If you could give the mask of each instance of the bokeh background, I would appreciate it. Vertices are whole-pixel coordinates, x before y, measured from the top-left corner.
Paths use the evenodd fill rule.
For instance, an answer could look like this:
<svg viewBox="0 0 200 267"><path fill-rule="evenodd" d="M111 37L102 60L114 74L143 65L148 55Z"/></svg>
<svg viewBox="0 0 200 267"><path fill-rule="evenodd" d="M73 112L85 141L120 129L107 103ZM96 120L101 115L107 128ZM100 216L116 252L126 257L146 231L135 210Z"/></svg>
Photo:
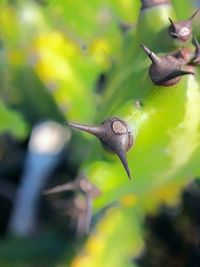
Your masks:
<svg viewBox="0 0 200 267"><path fill-rule="evenodd" d="M76 121L94 123L101 104L101 95L109 80L109 76L132 42L141 4L139 0L90 0L86 1L76 0L0 0L0 179L0 266L5 267L105 267L162 266L180 267L188 261L188 267L200 266L199 242L200 186L193 176L190 185L170 183L140 200L140 205L135 205L139 199L133 194L119 192L119 199L112 202L109 196L98 203L98 198L104 188L90 182L90 177L86 177L83 170L84 162L90 152L88 146L90 138L70 130L65 124L68 121ZM178 17L182 19L190 16L199 5L198 1L173 0ZM62 192L53 194L45 190L53 187ZM106 190L113 186L107 181ZM92 165L93 171L95 167L100 168L98 163ZM99 176L106 174L102 168ZM190 261L184 257L188 252ZM55 186L65 184L59 188ZM182 194L180 190L185 186Z"/></svg>

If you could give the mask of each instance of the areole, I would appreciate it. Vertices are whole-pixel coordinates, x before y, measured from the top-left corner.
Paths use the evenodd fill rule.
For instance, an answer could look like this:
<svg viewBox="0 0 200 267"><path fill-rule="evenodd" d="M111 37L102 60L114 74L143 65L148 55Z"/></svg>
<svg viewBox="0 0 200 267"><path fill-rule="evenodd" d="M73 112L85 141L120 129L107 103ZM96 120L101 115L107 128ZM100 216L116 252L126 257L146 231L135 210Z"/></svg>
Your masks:
<svg viewBox="0 0 200 267"><path fill-rule="evenodd" d="M172 38L178 39L183 42L187 42L191 40L193 32L192 25L192 21L199 12L200 10L199 8L190 18L186 20L176 21L174 22L169 16L170 25L168 29L169 33Z"/></svg>

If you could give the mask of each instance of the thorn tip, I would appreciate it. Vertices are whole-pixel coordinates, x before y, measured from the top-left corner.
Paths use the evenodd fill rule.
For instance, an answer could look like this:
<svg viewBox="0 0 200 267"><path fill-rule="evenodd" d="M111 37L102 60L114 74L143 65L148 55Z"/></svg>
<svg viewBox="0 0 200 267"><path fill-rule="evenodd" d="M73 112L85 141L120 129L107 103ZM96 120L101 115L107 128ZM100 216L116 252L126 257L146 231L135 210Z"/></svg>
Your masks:
<svg viewBox="0 0 200 267"><path fill-rule="evenodd" d="M70 122L66 123L71 127L79 130L87 132L94 135L99 136L101 129L99 127L91 126L80 124Z"/></svg>
<svg viewBox="0 0 200 267"><path fill-rule="evenodd" d="M169 16L168 18L170 23L173 28L175 29L175 25L173 21Z"/></svg>
<svg viewBox="0 0 200 267"><path fill-rule="evenodd" d="M141 43L140 46L145 52L149 57L154 64L159 63L160 63L160 58L146 46L145 45Z"/></svg>
<svg viewBox="0 0 200 267"><path fill-rule="evenodd" d="M130 180L131 180L131 176L130 171L129 169L127 160L125 152L119 151L115 153L118 155L118 156L123 165L124 168Z"/></svg>

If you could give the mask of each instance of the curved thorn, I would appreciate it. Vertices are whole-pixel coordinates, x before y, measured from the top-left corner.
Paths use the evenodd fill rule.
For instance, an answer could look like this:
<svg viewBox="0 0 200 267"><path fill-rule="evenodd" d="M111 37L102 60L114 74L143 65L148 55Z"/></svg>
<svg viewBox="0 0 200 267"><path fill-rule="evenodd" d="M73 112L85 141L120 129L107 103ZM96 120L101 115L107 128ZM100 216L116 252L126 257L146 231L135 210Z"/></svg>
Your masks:
<svg viewBox="0 0 200 267"><path fill-rule="evenodd" d="M200 10L199 8L188 20L192 20L197 14Z"/></svg>
<svg viewBox="0 0 200 267"><path fill-rule="evenodd" d="M180 76L189 75L195 75L195 73L191 71L177 70L175 71L166 77L169 79L167 80L172 79Z"/></svg>
<svg viewBox="0 0 200 267"><path fill-rule="evenodd" d="M98 135L102 132L101 131L100 127L85 125L74 123L69 122L66 124L73 128L83 131L87 132L96 136L100 136Z"/></svg>
<svg viewBox="0 0 200 267"><path fill-rule="evenodd" d="M195 73L190 71L178 70L177 70L172 73L168 75L159 81L159 83L163 84L164 83L174 78L182 76L192 74L190 75L195 75Z"/></svg>
<svg viewBox="0 0 200 267"><path fill-rule="evenodd" d="M116 153L123 165L124 169L125 169L128 176L131 181L131 176L130 171L128 165L127 159L126 157L126 153L122 151L116 151Z"/></svg>
<svg viewBox="0 0 200 267"><path fill-rule="evenodd" d="M195 75L195 73L191 71L187 71L181 70L179 71L177 71L177 75L179 76L190 75Z"/></svg>
<svg viewBox="0 0 200 267"><path fill-rule="evenodd" d="M143 44L140 44L140 46L145 52L149 57L154 64L156 64L160 63L160 58L153 52L147 47Z"/></svg>

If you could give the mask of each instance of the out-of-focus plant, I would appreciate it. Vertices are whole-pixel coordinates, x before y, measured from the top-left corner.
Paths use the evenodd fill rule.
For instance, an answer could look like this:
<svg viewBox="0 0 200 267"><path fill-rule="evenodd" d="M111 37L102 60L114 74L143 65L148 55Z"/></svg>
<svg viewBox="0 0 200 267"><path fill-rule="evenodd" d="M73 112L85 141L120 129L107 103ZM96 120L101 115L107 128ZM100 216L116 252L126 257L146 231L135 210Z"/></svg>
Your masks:
<svg viewBox="0 0 200 267"><path fill-rule="evenodd" d="M40 79L54 98L54 101L57 103L64 114L71 118L90 120L94 117L95 109L94 101L95 97L92 93L98 74L107 70L111 64L113 54L116 54L120 47L121 41L121 36L118 24L121 18L120 13L124 13L124 18L132 20L131 14L135 12L135 18L139 9L130 9L138 6L138 2L133 5L130 0L125 3L119 1L118 5L109 1L103 4L96 0L91 3L91 7L86 6L81 9L82 1L76 3L63 1L48 1L46 4L35 1L14 1L9 3L5 1L1 5L1 26L3 34L3 40L6 44L7 52L6 62L9 66L14 66L14 70L9 71L10 75L20 67L29 66L33 72L35 71ZM17 91L13 97L11 93L10 100L13 104L13 98L21 92ZM52 113L49 110L45 116ZM26 90L31 90L27 85ZM22 78L23 72L19 74ZM36 109L41 108L41 104Z"/></svg>

